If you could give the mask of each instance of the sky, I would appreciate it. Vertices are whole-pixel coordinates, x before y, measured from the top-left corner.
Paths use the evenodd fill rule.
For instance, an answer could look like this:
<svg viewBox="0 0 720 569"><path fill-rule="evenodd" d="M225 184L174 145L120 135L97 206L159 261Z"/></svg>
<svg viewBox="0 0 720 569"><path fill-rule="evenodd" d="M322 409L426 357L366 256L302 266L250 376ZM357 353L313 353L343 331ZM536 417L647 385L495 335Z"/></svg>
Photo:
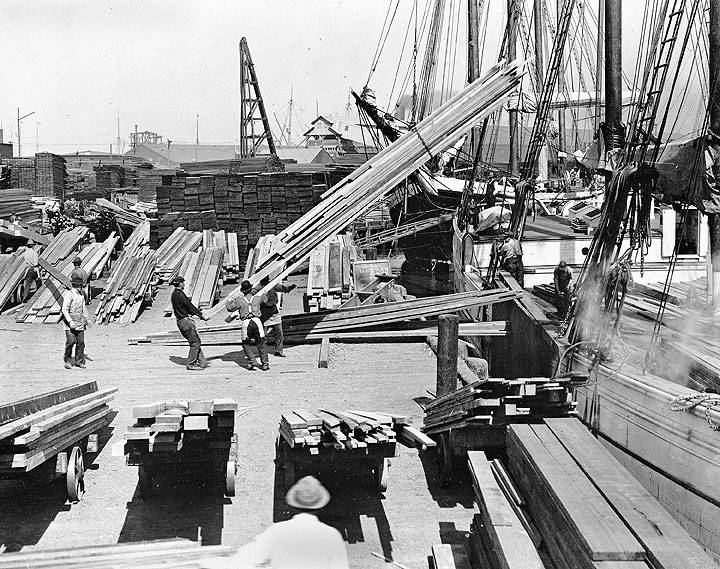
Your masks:
<svg viewBox="0 0 720 569"><path fill-rule="evenodd" d="M197 114L200 143L231 144L237 142L238 92L238 42L246 36L274 132L279 132L278 123L284 123L292 88L294 102L293 141L317 114L345 115L350 87L359 90L366 84L384 23L389 15L394 23L370 83L383 107L390 102L390 93L397 95L413 44L414 0L0 0L0 37L2 84L0 91L0 119L6 138L16 143L17 107L22 115L35 111L22 122L23 156L39 150L60 153L91 149L107 151L117 137L117 118L119 114L121 138L127 141L136 124L139 130L152 130L177 143L194 143ZM505 22L504 1L491 0L487 46L495 46ZM637 35L640 0L625 3L626 43ZM458 23L458 67L464 66L465 22ZM467 0L445 0L448 11L459 14ZM418 23L431 0L417 0ZM399 75L393 92L404 35L409 28ZM456 89L463 84L462 72L448 79Z"/></svg>

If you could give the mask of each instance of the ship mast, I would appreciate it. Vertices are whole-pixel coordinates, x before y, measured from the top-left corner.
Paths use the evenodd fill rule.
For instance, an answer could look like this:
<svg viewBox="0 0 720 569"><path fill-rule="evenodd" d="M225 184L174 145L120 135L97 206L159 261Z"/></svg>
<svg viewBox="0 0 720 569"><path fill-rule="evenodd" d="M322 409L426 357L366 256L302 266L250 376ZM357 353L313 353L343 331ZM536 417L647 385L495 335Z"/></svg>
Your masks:
<svg viewBox="0 0 720 569"><path fill-rule="evenodd" d="M520 150L518 132L518 109L509 109L509 150L510 154L509 167L510 174L515 177L519 177L519 158ZM517 4L518 0L507 0L508 24L507 59L510 61L514 61L517 55L517 27L519 12Z"/></svg>
<svg viewBox="0 0 720 569"><path fill-rule="evenodd" d="M720 136L720 5L720 0L710 0L709 6L709 125L711 133L715 136ZM710 236L711 274L712 289L708 291L712 296L713 306L717 309L720 305L720 214L714 213L708 213L708 223ZM717 140L710 143L717 144Z"/></svg>
<svg viewBox="0 0 720 569"><path fill-rule="evenodd" d="M617 134L621 132L622 126L622 26L622 0L605 0L605 122L607 131L610 135L605 138L607 152L619 147Z"/></svg>

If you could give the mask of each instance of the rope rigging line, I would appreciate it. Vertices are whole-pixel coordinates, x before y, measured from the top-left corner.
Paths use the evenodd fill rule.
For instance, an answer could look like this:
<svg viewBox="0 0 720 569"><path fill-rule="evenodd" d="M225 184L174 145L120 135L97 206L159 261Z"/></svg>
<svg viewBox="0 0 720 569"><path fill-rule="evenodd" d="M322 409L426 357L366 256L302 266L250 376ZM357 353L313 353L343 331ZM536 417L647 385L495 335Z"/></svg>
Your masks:
<svg viewBox="0 0 720 569"><path fill-rule="evenodd" d="M392 3L389 4L388 7L378 43L375 53L373 57L371 67L365 85L366 87L369 83L372 75L375 71L388 37L400 3L400 0L396 0L395 8L392 14L392 16L386 30L386 23L392 7Z"/></svg>

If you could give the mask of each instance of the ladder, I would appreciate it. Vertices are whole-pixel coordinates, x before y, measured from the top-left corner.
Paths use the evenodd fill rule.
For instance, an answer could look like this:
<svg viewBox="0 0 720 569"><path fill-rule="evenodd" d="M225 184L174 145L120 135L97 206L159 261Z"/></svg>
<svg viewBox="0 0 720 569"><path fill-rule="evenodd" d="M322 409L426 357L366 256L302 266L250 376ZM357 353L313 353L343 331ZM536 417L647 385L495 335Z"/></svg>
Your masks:
<svg viewBox="0 0 720 569"><path fill-rule="evenodd" d="M242 37L239 45L240 65L240 88L241 92L240 111L240 158L254 157L263 140L267 142L270 154L275 155L276 151L258 81L246 39ZM258 110L260 116L256 115Z"/></svg>

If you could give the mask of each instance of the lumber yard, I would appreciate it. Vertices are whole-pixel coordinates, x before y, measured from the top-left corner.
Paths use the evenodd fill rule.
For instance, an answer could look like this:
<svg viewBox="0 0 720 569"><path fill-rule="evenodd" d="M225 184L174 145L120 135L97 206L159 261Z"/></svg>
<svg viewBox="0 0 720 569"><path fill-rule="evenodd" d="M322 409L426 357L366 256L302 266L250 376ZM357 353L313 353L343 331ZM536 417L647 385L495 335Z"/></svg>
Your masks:
<svg viewBox="0 0 720 569"><path fill-rule="evenodd" d="M180 2L189 22L212 22L212 37L202 44L178 18L189 66L176 67L177 52L165 52L159 65L148 37L138 37L137 20L148 16L145 7L118 4L108 36L130 27L132 40L156 63L135 85L148 101L140 106L123 98L135 117L156 116L182 133L180 114L194 113L193 145L134 125L125 149L119 111L112 110L118 138L106 150L40 143L42 122L36 124L35 153L29 154L22 122L33 114L16 109L17 156L5 145L0 128L0 568L79 568L711 569L720 566L720 386L709 295L698 295L692 284L633 283L629 256L612 259L612 284L583 297L575 288L578 278L560 256L597 246L588 221L602 205L586 186L569 191L563 174L572 164L595 184L623 154L591 169L566 150L564 103L557 101L568 77L558 77L566 59L580 67L583 95L569 109L599 113L606 93L586 76L596 74L603 54L562 51L573 25L587 32L577 1L388 2L378 14L363 5L356 8L370 23L362 28L353 9L326 3L317 20L332 29L351 22L360 31L383 25L368 76L348 59L332 78L313 40L283 27L289 14L314 36L316 29L299 7L268 1L266 15L243 1L242 9L273 31L275 43L299 53L292 66L269 48L254 26L210 0L203 8ZM653 10L643 46L652 38L663 54L699 9ZM315 77L314 105L302 100L293 83L305 48L327 77ZM229 112L224 78L207 54L239 69L239 105ZM341 114L319 111L349 93L336 91L329 81L365 81ZM595 16L593 33L612 28L620 0L586 9ZM582 195L560 222L546 189ZM207 116L208 137L229 137L216 123L235 122L234 144L199 144ZM88 97L123 71L110 73L88 52L88 65L97 68ZM677 251L693 245L677 216L658 222L677 231ZM641 340L664 334L640 373ZM495 157L498 133L509 125L508 159ZM270 92L281 84L291 95L284 116ZM374 86L385 80L394 109L383 110ZM348 55L335 31L320 42L331 43L339 61ZM230 36L234 59L222 60L216 45ZM692 276L699 260L687 254L676 263ZM602 301L605 308L573 320L573 311ZM456 76L449 65L467 50L466 72ZM166 24L153 31L154 40L174 44ZM380 62L385 49L399 51L389 72ZM554 221L577 241L568 246L550 225ZM649 67L654 85L671 60ZM500 52L481 62L483 49L498 40ZM518 138L522 120L534 121L529 139ZM663 380L669 373L683 377L670 392ZM619 142L619 131L607 130L606 144ZM549 115L557 112L561 143Z"/></svg>

